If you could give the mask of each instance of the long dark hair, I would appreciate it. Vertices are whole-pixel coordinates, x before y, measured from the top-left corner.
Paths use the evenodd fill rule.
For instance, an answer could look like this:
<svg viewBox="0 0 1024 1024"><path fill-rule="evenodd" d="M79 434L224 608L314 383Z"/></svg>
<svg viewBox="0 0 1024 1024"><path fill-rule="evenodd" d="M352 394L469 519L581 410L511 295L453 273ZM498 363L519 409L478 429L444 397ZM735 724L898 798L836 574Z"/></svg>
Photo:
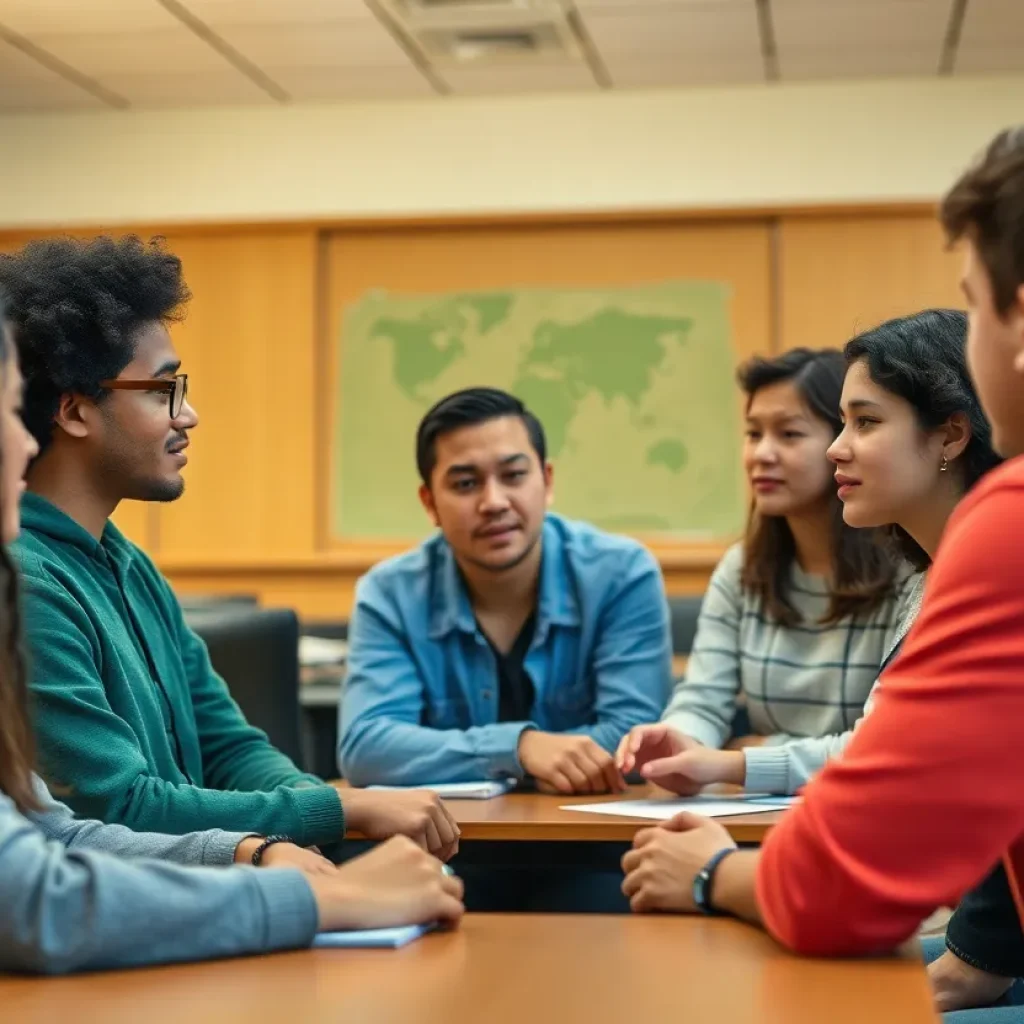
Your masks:
<svg viewBox="0 0 1024 1024"><path fill-rule="evenodd" d="M832 567L829 608L821 624L833 624L845 618L868 615L892 596L898 567L896 559L877 542L877 530L853 530L843 522L841 501L833 490L829 502ZM796 348L774 359L754 358L740 367L737 377L740 385L748 397L748 410L755 394L766 386L785 381L791 382L810 412L830 427L835 438L843 430L838 410L847 363L839 350ZM796 560L796 544L787 520L781 516L761 516L752 504L744 542L742 586L758 598L765 613L784 626L798 625L803 619L791 600L792 570Z"/></svg>
<svg viewBox="0 0 1024 1024"><path fill-rule="evenodd" d="M39 805L34 792L32 775L35 759L35 744L29 717L26 672L20 645L21 629L17 577L17 573L4 544L0 541L0 792L9 797L20 811L37 810ZM0 294L0 387L5 380L9 361L13 356L13 340L6 325L3 298Z"/></svg>
<svg viewBox="0 0 1024 1024"><path fill-rule="evenodd" d="M889 320L849 341L844 351L848 364L863 360L870 377L877 385L907 401L913 408L920 427L926 431L937 429L958 412L967 417L971 430L971 438L963 453L950 468L960 474L965 492L1002 460L992 447L991 427L983 411L969 375L966 360L967 317L962 311L948 309L930 309L915 314ZM899 554L919 570L928 569L931 558L902 527L894 524L885 529Z"/></svg>

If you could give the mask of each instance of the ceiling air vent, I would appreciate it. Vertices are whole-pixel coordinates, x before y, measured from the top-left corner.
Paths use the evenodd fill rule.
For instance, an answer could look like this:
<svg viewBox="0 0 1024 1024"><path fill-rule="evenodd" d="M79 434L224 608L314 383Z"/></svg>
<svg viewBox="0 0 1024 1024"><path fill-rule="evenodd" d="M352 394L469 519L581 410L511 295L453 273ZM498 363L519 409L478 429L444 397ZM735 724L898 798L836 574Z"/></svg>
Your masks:
<svg viewBox="0 0 1024 1024"><path fill-rule="evenodd" d="M562 0L379 0L393 13L402 31L430 63L437 65L475 66L521 62L575 62L582 59L579 42L567 16Z"/></svg>
<svg viewBox="0 0 1024 1024"><path fill-rule="evenodd" d="M525 59L560 57L575 55L570 45L573 40L553 22L533 25L519 25L507 28L423 29L416 33L420 45L431 58L465 64L492 61L513 61Z"/></svg>
<svg viewBox="0 0 1024 1024"><path fill-rule="evenodd" d="M421 13L445 11L458 11L464 13L473 9L491 12L497 10L517 12L527 11L550 10L561 6L560 0L392 0L391 6L411 16Z"/></svg>

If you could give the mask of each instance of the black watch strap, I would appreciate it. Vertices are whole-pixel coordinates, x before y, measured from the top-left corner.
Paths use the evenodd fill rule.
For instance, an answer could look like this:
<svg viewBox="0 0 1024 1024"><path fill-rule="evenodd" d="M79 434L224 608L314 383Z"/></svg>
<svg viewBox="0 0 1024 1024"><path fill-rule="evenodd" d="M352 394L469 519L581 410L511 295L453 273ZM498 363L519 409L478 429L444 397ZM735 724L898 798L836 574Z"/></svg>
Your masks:
<svg viewBox="0 0 1024 1024"><path fill-rule="evenodd" d="M270 846L281 843L292 843L293 841L289 836L281 834L282 835L273 835L265 837L253 853L251 860L252 865L259 867L262 862L265 852Z"/></svg>
<svg viewBox="0 0 1024 1024"><path fill-rule="evenodd" d="M709 915L717 915L722 913L713 906L711 898L712 885L716 871L724 859L731 854L737 852L737 847L726 847L716 852L694 878L692 893L694 904L703 913Z"/></svg>

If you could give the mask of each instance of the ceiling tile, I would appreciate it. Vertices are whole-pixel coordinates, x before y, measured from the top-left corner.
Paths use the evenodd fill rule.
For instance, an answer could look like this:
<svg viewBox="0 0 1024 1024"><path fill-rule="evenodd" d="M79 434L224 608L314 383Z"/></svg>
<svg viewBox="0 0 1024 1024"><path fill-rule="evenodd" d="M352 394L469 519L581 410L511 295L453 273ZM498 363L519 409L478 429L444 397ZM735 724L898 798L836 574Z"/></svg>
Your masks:
<svg viewBox="0 0 1024 1024"><path fill-rule="evenodd" d="M93 34L44 34L32 36L32 40L42 48L83 73L95 77L111 75L182 74L221 70L229 65L222 56L183 25L176 23L158 31Z"/></svg>
<svg viewBox="0 0 1024 1024"><path fill-rule="evenodd" d="M90 108L94 109L104 107L103 103L89 93L58 75L13 47L0 42L0 109L6 111Z"/></svg>
<svg viewBox="0 0 1024 1024"><path fill-rule="evenodd" d="M306 23L344 19L361 19L377 21L363 0L180 0L192 13L212 26L232 24L273 24Z"/></svg>
<svg viewBox="0 0 1024 1024"><path fill-rule="evenodd" d="M0 22L20 34L28 35L53 32L56 25L61 33L94 32L131 32L158 29L177 24L177 20L155 0L0 0Z"/></svg>
<svg viewBox="0 0 1024 1024"><path fill-rule="evenodd" d="M967 6L961 37L961 46L966 48L981 47L1003 48L1009 44L1024 44L1024 2L1020 0L970 0Z"/></svg>
<svg viewBox="0 0 1024 1024"><path fill-rule="evenodd" d="M316 24L246 25L224 25L216 28L220 35L234 48L261 67L277 66L284 67L387 66L408 67L410 63L408 56L384 28L375 22L335 20Z"/></svg>
<svg viewBox="0 0 1024 1024"><path fill-rule="evenodd" d="M64 81L60 76L36 60L28 56L17 48L0 41L0 83L25 83L55 81Z"/></svg>
<svg viewBox="0 0 1024 1024"><path fill-rule="evenodd" d="M575 0L576 7L583 11L592 10L620 10L626 12L637 12L647 10L658 10L686 8L701 8L719 9L727 7L753 6L756 0Z"/></svg>
<svg viewBox="0 0 1024 1024"><path fill-rule="evenodd" d="M934 49L937 60L948 25L952 0L803 0L772 0L773 23L776 41L780 54L786 50L810 48L835 48L838 41L846 49L868 47Z"/></svg>
<svg viewBox="0 0 1024 1024"><path fill-rule="evenodd" d="M128 99L133 107L184 107L276 102L270 96L243 75L230 68L225 68L215 72L193 73L111 74L102 77L103 84Z"/></svg>
<svg viewBox="0 0 1024 1024"><path fill-rule="evenodd" d="M588 66L576 64L538 65L506 65L483 68L446 68L438 72L456 94L484 94L594 90L599 88Z"/></svg>
<svg viewBox="0 0 1024 1024"><path fill-rule="evenodd" d="M434 89L423 75L410 65L407 69L393 68L272 68L270 74L297 102L322 100L415 97L436 95Z"/></svg>
<svg viewBox="0 0 1024 1024"><path fill-rule="evenodd" d="M722 60L700 61L691 59L669 62L625 62L609 66L609 72L616 88L664 88L682 86L726 85L765 82L763 61L758 58L747 60Z"/></svg>
<svg viewBox="0 0 1024 1024"><path fill-rule="evenodd" d="M729 55L740 57L754 56L760 52L760 41L755 6L751 3L723 4L660 10L595 10L586 17L586 24L599 51L608 60L620 57L648 59L658 55L694 55L702 58Z"/></svg>
<svg viewBox="0 0 1024 1024"><path fill-rule="evenodd" d="M856 49L821 47L779 52L779 77L784 81L815 79L857 78L907 76L924 76L937 74L940 60L940 50L901 50L865 47Z"/></svg>
<svg viewBox="0 0 1024 1024"><path fill-rule="evenodd" d="M81 109L88 110L107 109L105 104L90 94L59 78L52 82L35 82L29 87L22 85L10 85L0 81L0 111L6 113L73 110Z"/></svg>
<svg viewBox="0 0 1024 1024"><path fill-rule="evenodd" d="M1014 46L992 47L965 46L961 44L956 56L954 71L959 74L976 74L1017 72L1024 73L1024 43Z"/></svg>

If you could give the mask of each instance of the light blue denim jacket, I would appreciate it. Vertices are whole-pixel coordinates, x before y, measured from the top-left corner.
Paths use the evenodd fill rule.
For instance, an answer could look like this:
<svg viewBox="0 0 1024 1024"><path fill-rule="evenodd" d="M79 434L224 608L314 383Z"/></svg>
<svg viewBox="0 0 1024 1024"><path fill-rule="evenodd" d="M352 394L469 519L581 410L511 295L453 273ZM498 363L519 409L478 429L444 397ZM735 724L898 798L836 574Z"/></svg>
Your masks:
<svg viewBox="0 0 1024 1024"><path fill-rule="evenodd" d="M477 624L451 549L439 534L412 551L382 563L360 580L350 626L348 674L339 709L339 768L353 784L409 785L523 776L516 749L525 728L588 735L610 752L632 726L659 719L671 687L671 646L668 612L659 565L640 543L550 514L543 527L541 572L535 633L524 664L536 691L531 721L497 723L499 702L495 655Z"/></svg>

